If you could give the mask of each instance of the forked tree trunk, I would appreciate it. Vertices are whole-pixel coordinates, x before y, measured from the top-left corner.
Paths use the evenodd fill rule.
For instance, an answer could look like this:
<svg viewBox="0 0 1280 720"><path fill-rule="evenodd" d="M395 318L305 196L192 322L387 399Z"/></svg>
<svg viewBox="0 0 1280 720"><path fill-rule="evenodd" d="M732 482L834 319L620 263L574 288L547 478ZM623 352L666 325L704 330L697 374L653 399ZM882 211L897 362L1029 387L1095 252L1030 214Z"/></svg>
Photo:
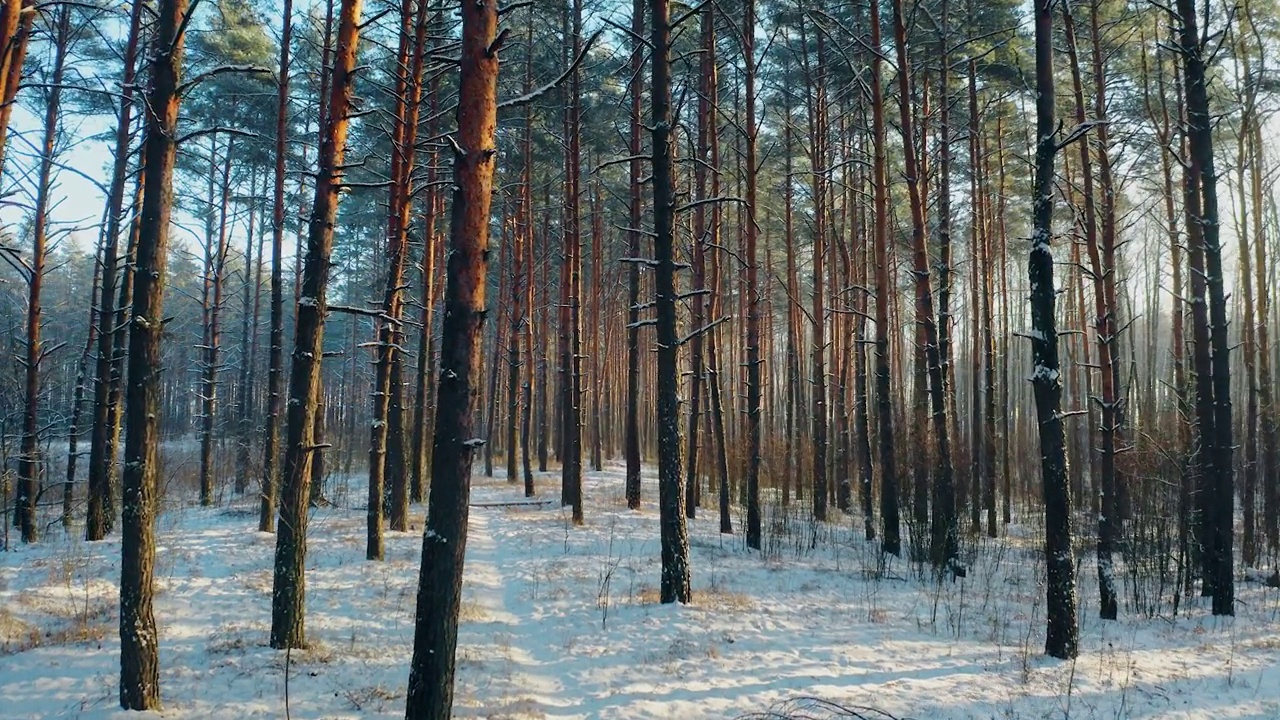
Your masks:
<svg viewBox="0 0 1280 720"><path fill-rule="evenodd" d="M259 237L256 257L253 248L256 233L258 181L255 167L250 178L250 192L244 260L242 291L242 313L240 347L240 362L236 398L236 435L237 453L234 489L238 496L247 491L249 480L248 474L251 463L252 428L258 325L260 304L262 241Z"/></svg>
<svg viewBox="0 0 1280 720"><path fill-rule="evenodd" d="M362 0L342 0L328 103L320 138L314 199L309 222L295 332L293 357L290 374L285 457L281 488L280 521L277 536L273 588L271 647L279 649L305 646L305 579L306 537L313 453L318 449L315 435L316 419L321 393L321 363L328 278L349 119Z"/></svg>
<svg viewBox="0 0 1280 720"><path fill-rule="evenodd" d="M604 216L601 179L597 176L593 185L591 201L592 234L591 305L591 361L590 380L592 388L592 400L591 465L593 471L600 472L603 468L602 412L601 407L603 384L602 377L603 367L601 354L604 325L601 309L601 303L604 292L603 272Z"/></svg>
<svg viewBox="0 0 1280 720"><path fill-rule="evenodd" d="M709 8L702 12L701 45L702 55L699 59L699 81L696 124L694 182L694 199L700 201L708 200L708 174L711 134L716 131L713 107L710 103L709 85L716 81L713 50L714 42L714 11ZM704 338L702 333L697 333L690 339L690 392L688 422L688 460L685 483L685 510L687 517L693 518L696 514L698 477L698 442L703 405L703 388L707 386L704 362ZM696 330L702 327L708 320L703 292L706 288L707 219L708 208L706 204L700 204L694 209L692 234L693 254L693 285L690 318L691 327Z"/></svg>
<svg viewBox="0 0 1280 720"><path fill-rule="evenodd" d="M812 424L813 450L812 510L815 520L823 521L827 519L828 481L827 471L828 445L827 390L825 355L828 349L825 334L824 266L826 260L827 202L827 101L825 83L825 40L822 32L816 33L817 69L810 66L805 22L802 18L800 25L800 37L806 86L810 163L810 186L813 198L812 299L810 316L811 344L811 394L810 419ZM748 168L748 173L755 174L753 166Z"/></svg>
<svg viewBox="0 0 1280 720"><path fill-rule="evenodd" d="M1254 567L1258 553L1256 513L1259 475L1259 405L1258 364L1254 296L1254 279L1249 242L1251 228L1249 207L1251 201L1256 211L1257 200L1250 198L1246 176L1246 166L1252 164L1251 141L1253 124L1258 122L1256 109L1257 93L1253 79L1249 52L1241 39L1236 48L1241 68L1235 81L1241 85L1241 126L1237 133L1237 162L1236 167L1240 197L1240 214L1236 230L1238 242L1239 286L1242 293L1243 320L1241 334L1245 380L1246 407L1243 422L1244 435L1243 484L1241 503L1243 514L1242 560L1246 567ZM1259 233L1252 241L1260 245L1263 238Z"/></svg>
<svg viewBox="0 0 1280 720"><path fill-rule="evenodd" d="M218 228L216 232L216 245L209 233L206 237L204 292L203 300L204 344L202 348L201 379L200 473L199 477L201 506L213 505L214 481L214 433L217 409L218 374L220 369L221 316L225 263L228 250L228 215L230 199L230 172L234 141L230 136L225 147L220 183L221 193L218 208ZM216 173L216 134L210 148L211 184L210 200L213 200L213 184ZM211 219L214 211L212 204L208 210Z"/></svg>
<svg viewBox="0 0 1280 720"><path fill-rule="evenodd" d="M375 376L373 426L371 430L366 558L380 561L383 556L381 509L384 487L389 490L389 520L392 531L408 530L409 480L404 461L403 392L403 347L405 335L402 327L404 271L408 256L419 112L428 18L426 0L404 0L401 7L401 61L396 86L396 125L393 141L392 183L388 217L387 273L381 317L378 324L377 362Z"/></svg>
<svg viewBox="0 0 1280 720"><path fill-rule="evenodd" d="M116 464L116 450L113 407L110 402L112 388L118 388L122 378L112 369L120 332L116 299L118 276L123 274L119 257L119 238L124 222L124 204L131 144L133 103L144 3L138 2L130 10L130 26L124 53L120 98L119 120L116 130L113 165L102 259L102 279L99 298L97 350L94 390L93 413L88 470L88 492L85 537L88 541L102 540L109 532L114 520L113 482Z"/></svg>
<svg viewBox="0 0 1280 720"><path fill-rule="evenodd" d="M1188 212L1191 220L1201 228L1204 262L1205 298L1208 304L1208 334L1211 347L1197 347L1197 357L1210 353L1211 388L1205 388L1210 395L1199 399L1201 425L1211 419L1210 434L1202 427L1201 471L1204 478L1206 541L1206 583L1213 596L1212 608L1214 615L1234 615L1233 540L1234 490L1232 406L1230 392L1229 344L1221 251L1217 189L1212 140L1212 123L1207 84L1206 41L1197 30L1196 0L1177 0L1176 9L1181 21L1179 42L1185 76L1189 173L1196 181L1188 195Z"/></svg>
<svg viewBox="0 0 1280 720"><path fill-rule="evenodd" d="M38 174L32 231L32 255L29 272L25 357L22 363L24 370L24 408L17 483L17 516L24 544L38 541L39 527L37 505L41 492L41 474L39 408L41 388L41 368L44 351L41 334L42 312L42 296L51 201L52 181L61 108L62 83L69 46L71 27L70 7L62 6L59 10L53 62L50 74L51 85L46 101L42 140L39 150Z"/></svg>
<svg viewBox="0 0 1280 720"><path fill-rule="evenodd" d="M899 69L898 84L904 158L907 170L907 182L912 214L913 248L916 301L916 321L923 329L924 353L928 371L932 429L938 452L938 470L933 484L930 553L934 567L941 568L953 562L958 558L958 531L947 413L945 379L943 371L937 322L934 312L925 229L923 200L920 193L921 167L917 164L910 106L906 99L910 97L905 21L902 0L895 0L894 7L895 44Z"/></svg>
<svg viewBox="0 0 1280 720"><path fill-rule="evenodd" d="M121 671L118 701L125 710L154 710L160 706L158 632L153 612L156 498L159 476L159 419L161 389L161 342L164 329L163 296L167 263L183 54L188 7L187 0L162 0L158 3L147 103L146 125L143 148L146 175L136 255L129 343L129 389L124 398L127 432L124 451L120 601Z"/></svg>
<svg viewBox="0 0 1280 720"><path fill-rule="evenodd" d="M716 471L719 526L721 534L732 534L730 507L729 475L720 371L720 358L717 340L719 332L717 327L709 327L706 339L706 381L709 405L709 433L714 441L711 445ZM709 266L706 287L709 291L705 315L714 322L720 313L721 302L720 229L722 210L719 204L712 204L703 237L696 239L706 247L716 248L707 259ZM702 10L701 25L703 53L701 60L709 122L713 119L718 105L718 64L716 56L715 34L716 6L710 3ZM718 123L708 122L706 141L706 160L710 176L709 197L718 197L720 193L720 164Z"/></svg>
<svg viewBox="0 0 1280 720"><path fill-rule="evenodd" d="M419 336L414 409L411 444L412 448L410 501L418 504L425 498L426 473L429 468L429 446L427 440L431 413L428 407L434 380L430 372L434 358L434 336L433 319L436 300L436 258L439 241L435 226L442 197L436 186L437 168L437 155L433 150L427 157L423 205L421 282L420 313L421 332ZM436 137L439 112L439 74L433 72L428 90L430 99L428 118L425 126L427 137ZM441 15L438 11L429 22L431 31L439 26Z"/></svg>
<svg viewBox="0 0 1280 720"><path fill-rule="evenodd" d="M498 11L496 0L462 3L461 59L452 205L443 334L428 515L424 532L412 661L408 684L406 719L411 720L449 720L452 710L455 661L473 455L481 442L475 439L475 408L480 376L491 195L497 152L494 146L497 114L496 91L499 63L495 42Z"/></svg>
<svg viewBox="0 0 1280 720"><path fill-rule="evenodd" d="M273 193L270 293L270 341L268 368L268 400L266 424L263 435L263 468L259 522L259 531L271 532L275 526L276 492L279 482L279 451L282 404L281 391L284 369L283 346L284 311L283 306L283 243L285 212L285 173L286 169L290 63L290 47L292 35L292 0L283 0L279 75L274 146Z"/></svg>
<svg viewBox="0 0 1280 720"><path fill-rule="evenodd" d="M1098 359L1101 393L1098 403L1101 411L1099 460L1100 464L1098 530L1096 550L1100 600L1099 611L1102 619L1115 619L1118 611L1112 560L1114 549L1117 519L1115 497L1116 470L1117 390L1115 383L1115 308L1109 304L1114 297L1114 266L1108 263L1114 254L1113 247L1107 244L1106 237L1114 238L1114 226L1103 228L1104 239L1099 241L1091 146L1086 138L1079 141L1079 147L1084 199L1084 231L1094 294L1094 327L1098 341ZM1085 100L1073 20L1068 2L1063 5L1064 26L1075 97L1075 119L1078 127L1083 127L1086 120ZM1105 162L1106 149L1100 138L1100 165ZM1104 90L1095 83L1095 93L1100 95ZM1105 114L1094 119L1105 124ZM1093 39L1096 54L1098 39L1096 35ZM1111 293L1106 292L1108 284L1113 284ZM1105 187L1103 205L1107 204Z"/></svg>

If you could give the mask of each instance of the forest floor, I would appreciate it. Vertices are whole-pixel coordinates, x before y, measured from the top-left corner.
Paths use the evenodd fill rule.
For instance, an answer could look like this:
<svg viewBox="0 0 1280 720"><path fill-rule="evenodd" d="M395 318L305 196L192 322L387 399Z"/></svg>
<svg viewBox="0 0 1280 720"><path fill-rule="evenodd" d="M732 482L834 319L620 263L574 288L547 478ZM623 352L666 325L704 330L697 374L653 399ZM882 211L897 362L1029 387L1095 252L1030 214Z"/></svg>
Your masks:
<svg viewBox="0 0 1280 720"><path fill-rule="evenodd" d="M732 718L805 695L883 711L899 718L1280 718L1280 591L1242 582L1236 619L1212 618L1200 597L1185 602L1176 617L1151 581L1126 579L1121 621L1099 622L1092 562L1080 561L1081 653L1074 663L1043 656L1043 569L1034 528L1013 525L1005 538L972 542L967 579L937 582L904 560L882 565L875 544L862 540L859 520L814 525L794 502L791 513L767 509L765 551L747 552L741 535L720 536L712 497L689 527L695 599L689 607L658 604L659 550L655 479L645 476L645 510L626 510L619 467L587 475L586 527L572 527L560 506L500 506L523 495L501 479L475 478L458 654L457 718ZM309 648L288 654L267 648L274 537L257 532L254 505L249 499L210 509L171 506L159 518L156 615L159 626L164 718L279 718L308 718L402 718L412 639L423 508L416 508L413 532L387 534L385 563L365 562L363 488L356 479L329 492L335 506L316 509L310 528L307 599ZM11 718L140 718L116 709L118 537L96 544L59 537L0 555L0 717ZM537 477L545 497L558 496L558 475Z"/></svg>

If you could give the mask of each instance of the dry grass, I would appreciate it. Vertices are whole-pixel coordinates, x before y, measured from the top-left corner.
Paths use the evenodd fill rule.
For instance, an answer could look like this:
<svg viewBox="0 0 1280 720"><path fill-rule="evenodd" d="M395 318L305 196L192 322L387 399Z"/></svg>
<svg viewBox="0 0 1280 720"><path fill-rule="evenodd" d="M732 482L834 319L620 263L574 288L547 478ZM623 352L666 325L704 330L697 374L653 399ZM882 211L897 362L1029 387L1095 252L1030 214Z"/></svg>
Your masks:
<svg viewBox="0 0 1280 720"><path fill-rule="evenodd" d="M720 586L712 586L694 591L693 598L693 606L719 612L747 613L753 610L757 604L749 595L728 590ZM661 599L659 589L649 585L639 585L636 590L634 597L634 603L642 606L659 604Z"/></svg>
<svg viewBox="0 0 1280 720"><path fill-rule="evenodd" d="M0 607L0 655L9 655L19 653L40 646L41 634L38 627L14 617L6 608Z"/></svg>
<svg viewBox="0 0 1280 720"><path fill-rule="evenodd" d="M489 612L483 607L472 600L462 599L459 610L459 621L463 623L479 623L488 622L491 618Z"/></svg>
<svg viewBox="0 0 1280 720"><path fill-rule="evenodd" d="M42 627L17 619L6 610L0 609L0 654L14 654L40 647L55 646L79 643L98 643L104 640L113 628L115 605L100 601L90 601L87 605L77 608L29 593L22 593L16 601L48 617Z"/></svg>

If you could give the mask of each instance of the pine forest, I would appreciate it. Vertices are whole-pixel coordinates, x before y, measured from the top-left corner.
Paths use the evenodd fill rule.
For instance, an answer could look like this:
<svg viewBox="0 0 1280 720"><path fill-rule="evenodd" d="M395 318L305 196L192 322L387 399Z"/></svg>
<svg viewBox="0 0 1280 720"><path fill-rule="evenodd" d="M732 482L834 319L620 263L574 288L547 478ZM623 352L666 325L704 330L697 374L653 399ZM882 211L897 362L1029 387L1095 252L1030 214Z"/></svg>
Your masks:
<svg viewBox="0 0 1280 720"><path fill-rule="evenodd" d="M0 718L347 718L638 719L1280 718L1280 307L1280 2L1263 0L0 0Z"/></svg>

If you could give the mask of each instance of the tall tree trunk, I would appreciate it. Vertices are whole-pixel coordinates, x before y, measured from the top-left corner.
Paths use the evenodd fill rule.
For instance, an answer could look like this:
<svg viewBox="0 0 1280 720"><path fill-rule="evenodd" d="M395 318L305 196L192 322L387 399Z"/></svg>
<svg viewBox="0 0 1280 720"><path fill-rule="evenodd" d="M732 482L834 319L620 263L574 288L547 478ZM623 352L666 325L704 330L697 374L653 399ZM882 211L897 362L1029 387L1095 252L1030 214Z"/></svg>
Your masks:
<svg viewBox="0 0 1280 720"><path fill-rule="evenodd" d="M671 32L668 0L650 0L652 62L651 67L651 137L653 157L653 178L655 297L658 372L657 381L657 432L659 444L659 503L661 534L661 601L687 603L692 599L690 578L688 537L682 505L682 479L680 449L678 340L677 321L674 247L675 191L672 131L670 56Z"/></svg>
<svg viewBox="0 0 1280 720"><path fill-rule="evenodd" d="M529 103L524 110L524 122L522 132L522 159L520 197L519 231L523 248L524 285L521 291L524 307L522 340L525 347L525 371L523 375L523 409L521 419L521 446L525 497L534 497L535 489L531 460L531 433L535 361L534 354L534 325L535 246L533 196L533 106ZM531 17L527 27L524 90L526 94L533 89L533 14L537 12L531 8Z"/></svg>
<svg viewBox="0 0 1280 720"><path fill-rule="evenodd" d="M290 374L285 458L281 488L280 522L277 534L273 588L271 646L278 649L305 646L305 578L306 536L313 455L317 448L315 426L321 392L321 364L328 279L338 200L342 185L342 168L349 120L362 0L342 0L325 122L321 130L314 199L309 222L295 332L293 359Z"/></svg>
<svg viewBox="0 0 1280 720"><path fill-rule="evenodd" d="M1109 303L1114 297L1114 287L1108 295L1107 286L1114 283L1115 267L1108 263L1113 256L1114 224L1114 214L1104 209L1102 241L1098 231L1091 146L1086 137L1079 142L1079 147L1084 199L1084 231L1094 294L1094 328L1097 336L1101 396L1098 400L1101 416L1099 457L1100 461L1098 531L1096 550L1100 600L1099 611L1102 619L1115 619L1118 611L1112 559L1118 518L1115 500L1116 472L1116 441L1118 396L1115 382L1115 308ZM1075 97L1075 117L1078 127L1085 127L1086 107L1073 19L1068 2L1063 7L1064 26ZM1097 100L1099 134L1105 126L1105 98ZM1102 96L1101 69L1099 64L1095 69L1095 97ZM1106 163L1106 147L1099 135L1099 165ZM1095 64L1100 63L1097 46L1100 38L1094 35ZM1108 206L1107 188L1103 188L1103 205Z"/></svg>
<svg viewBox="0 0 1280 720"><path fill-rule="evenodd" d="M403 385L403 347L405 335L402 328L404 271L408 256L418 125L428 19L427 2L404 0L401 9L401 63L396 84L397 124L393 140L392 185L388 217L387 275L382 310L384 317L379 319L373 424L370 444L369 495L366 557L371 560L382 560L381 503L384 487L390 491L389 518L391 529L402 532L408 530L409 479L404 460Z"/></svg>
<svg viewBox="0 0 1280 720"><path fill-rule="evenodd" d="M494 145L497 113L496 90L499 66L496 42L498 13L496 0L462 3L461 56L456 145L454 149L454 178L442 346L428 515L424 534L412 660L408 685L406 719L411 720L447 720L451 717L456 649L468 515L472 460L480 443L475 438L474 412L480 379L482 325L485 315L485 297L491 193L497 153Z"/></svg>
<svg viewBox="0 0 1280 720"><path fill-rule="evenodd" d="M929 260L925 232L923 200L920 193L921 167L917 164L911 116L909 70L906 42L906 30L902 0L894 0L895 42L899 72L898 80L900 114L908 188L912 214L916 300L916 322L923 327L924 351L928 369L932 427L938 451L938 470L933 485L931 529L931 560L940 569L958 558L958 545L955 492L953 484L945 385L929 268Z"/></svg>
<svg viewBox="0 0 1280 720"><path fill-rule="evenodd" d="M253 248L256 230L257 193L258 189L256 166L251 173L249 201L242 287L242 312L240 350L240 363L236 397L236 434L237 454L234 490L237 495L243 495L248 488L252 441L252 409L253 405L257 340L260 303L262 240L258 238L258 251L255 258Z"/></svg>
<svg viewBox="0 0 1280 720"><path fill-rule="evenodd" d="M1199 227L1203 246L1205 294L1208 303L1210 348L1197 348L1197 356L1210 353L1211 396L1200 400L1201 444L1201 466L1206 492L1206 580L1213 595L1212 610L1215 615L1234 615L1233 541L1234 489L1232 406L1230 394L1229 344L1219 230L1217 179L1214 167L1211 115L1207 85L1206 42L1197 28L1196 0L1177 0L1176 9L1181 20L1180 44L1185 80L1189 166L1188 173L1198 182L1192 189L1200 202L1189 203L1189 217ZM1206 420L1211 420L1211 426L1205 429Z"/></svg>
<svg viewBox="0 0 1280 720"><path fill-rule="evenodd" d="M38 173L32 232L32 254L29 271L25 356L22 364L24 369L24 408L17 481L17 514L23 543L33 543L38 540L39 528L37 505L41 492L41 473L39 409L41 380L40 374L44 351L41 334L42 312L42 293L45 268L53 174L61 108L62 82L68 53L71 28L70 7L64 6L59 9L53 62L50 74L51 85L46 98L42 140L39 149Z"/></svg>
<svg viewBox="0 0 1280 720"><path fill-rule="evenodd" d="M709 321L703 293L706 289L707 216L708 206L700 203L693 211L693 284L690 319L695 334L690 339L690 394L688 422L688 463L686 469L685 492L686 515L692 519L695 515L698 491L698 441L703 410L702 390L706 385L704 361L704 337L700 329ZM717 79L714 57L714 9L710 5L701 12L698 102L694 178L694 197L698 202L713 199L708 194L708 176L711 136L716 130L715 109L711 104L711 86Z"/></svg>
<svg viewBox="0 0 1280 720"><path fill-rule="evenodd" d="M563 255L560 280L560 323L561 415L562 504L571 506L573 523L583 524L582 452L581 435L581 333L580 310L581 259L580 206L580 113L580 71L574 66L568 82L565 111L565 162ZM575 58L581 50L582 14L582 0L572 0L566 27L565 49Z"/></svg>
<svg viewBox="0 0 1280 720"><path fill-rule="evenodd" d="M542 278L540 284L540 319L536 324L539 329L538 356L538 464L539 472L546 472L548 465L548 447L550 440L550 429L548 421L548 403L550 398L549 369L550 325L550 261L542 264ZM543 212L541 236L543 257L548 257L550 250L550 210ZM543 185L543 207L549 208L549 186Z"/></svg>
<svg viewBox="0 0 1280 720"><path fill-rule="evenodd" d="M951 289L952 277L951 200L951 125L950 114L952 99L950 92L949 17L949 4L944 1L941 8L939 35L940 59L938 70L938 151L937 206L937 233L939 249L938 267L937 313L936 317L938 356L944 390L944 406L948 412L947 436L953 435L951 425L955 422L955 384L953 363L955 354L952 347ZM982 491L977 474L972 474L967 482L971 524L976 532L979 526ZM922 130L920 142L925 143L927 136ZM949 457L942 460L947 464L952 463Z"/></svg>
<svg viewBox="0 0 1280 720"><path fill-rule="evenodd" d="M999 219L993 216L985 233L981 250L983 269L983 284L980 293L982 335L980 341L984 352L983 375L983 396L984 402L982 462L984 497L987 504L987 536L993 538L997 536L996 508L996 426L997 408L995 387L996 344L994 330L993 304L994 282L993 261L995 228ZM986 207L989 211L992 205L989 189L984 194ZM970 60L970 78L976 75L975 62ZM1004 503L1007 508L1010 501L1005 487ZM984 172L984 177L989 178L989 172Z"/></svg>
<svg viewBox="0 0 1280 720"><path fill-rule="evenodd" d="M784 117L782 121L784 165L783 186L784 242L786 251L787 331L785 370L786 376L785 404L786 462L790 472L783 473L782 500L784 506L789 504L792 485L795 481L797 500L802 495L803 473L800 458L803 430L798 420L802 398L800 379L800 353L801 337L798 271L796 261L794 219L794 153L791 85L787 82L782 89ZM784 72L790 74L792 52L783 56Z"/></svg>
<svg viewBox="0 0 1280 720"><path fill-rule="evenodd" d="M285 181L289 100L290 48L292 33L292 0L283 0L280 54L274 147L270 314L270 341L268 375L268 404L263 446L264 457L259 520L259 531L272 532L275 523L276 489L279 483L280 432L282 405L281 390L284 369L283 346L284 341L283 278L283 243L285 212Z"/></svg>
<svg viewBox="0 0 1280 720"><path fill-rule="evenodd" d="M228 217L230 198L230 177L234 140L229 136L225 148L220 182L221 192L218 207L218 226L215 243L212 237L206 236L206 249L203 308L204 312L204 343L202 349L201 371L200 484L200 501L202 506L213 505L214 463L214 431L216 422L218 377L220 360L221 316L225 263L228 250ZM213 196L212 189L216 166L216 136L214 134L210 149L211 181L211 201ZM214 209L211 205L208 210L211 220Z"/></svg>
<svg viewBox="0 0 1280 720"><path fill-rule="evenodd" d="M742 35L743 41L744 125L746 201L744 225L746 323L745 352L746 378L746 466L747 547L759 550L762 546L762 515L760 506L761 434L761 385L762 381L760 349L760 293L758 281L757 244L757 180L756 59L754 42L756 9L755 0L745 0L743 7Z"/></svg>
<svg viewBox="0 0 1280 720"><path fill-rule="evenodd" d="M634 41L630 63L630 92L631 112L630 135L628 256L633 259L628 266L627 385L627 404L624 422L624 450L626 462L625 490L629 509L639 509L641 500L641 467L639 439L639 392L640 368L639 345L639 266L635 261L641 257L642 183L641 153L642 101L643 90L642 73L646 54L643 40L645 7L645 0L633 0L631 29Z"/></svg>
<svg viewBox="0 0 1280 720"><path fill-rule="evenodd" d="M811 170L810 183L814 205L812 262L811 349L811 378L812 390L810 412L813 441L813 476L812 509L815 520L825 521L827 517L828 484L827 471L828 447L827 394L825 355L828 350L825 332L824 266L826 251L826 227L828 218L826 176L828 169L825 71L825 42L823 32L818 32L815 39L817 58L817 71L810 66L805 21L800 21L800 36L803 66L807 88L809 149ZM748 173L755 174L754 164L748 168Z"/></svg>
<svg viewBox="0 0 1280 720"><path fill-rule="evenodd" d="M499 409L502 389L498 382L500 366L502 358L502 329L510 308L500 300L508 294L509 272L502 272L499 277L498 292L499 303L495 320L495 330L492 336L490 362L486 365L489 375L487 391L482 395L485 406L483 436L486 440L484 455L484 473L486 477L493 478L493 459L495 431ZM507 204L504 202L499 221L501 230L498 262L500 267L509 269L511 260L511 228L507 218Z"/></svg>
<svg viewBox="0 0 1280 720"><path fill-rule="evenodd" d="M1242 292L1243 320L1241 335L1245 381L1246 406L1244 424L1243 492L1241 497L1243 528L1242 560L1247 568L1255 564L1258 553L1256 508L1258 491L1260 438L1259 433L1260 410L1259 403L1260 395L1254 297L1254 277L1249 242L1250 229L1250 201L1256 213L1258 200L1250 197L1246 177L1246 166L1256 162L1251 151L1252 126L1259 122L1256 111L1256 91L1251 70L1250 54L1243 41L1238 41L1237 50L1244 79L1236 78L1242 95L1241 126L1237 132L1238 140L1237 175L1240 192L1240 215L1237 227L1239 275L1239 286ZM1264 240L1259 227L1253 242L1260 245ZM1243 18L1247 27L1250 18ZM1252 172L1255 176L1259 169L1253 168Z"/></svg>
<svg viewBox="0 0 1280 720"><path fill-rule="evenodd" d="M1263 496L1264 530L1268 546L1273 552L1280 549L1280 430L1277 425L1277 411L1271 361L1269 317L1272 299L1270 279L1267 274L1267 239L1263 222L1262 207L1264 199L1264 158L1261 123L1254 122L1250 146L1252 155L1251 172L1252 217L1254 232L1254 270L1258 302L1255 334L1257 346L1260 429L1262 465L1261 481Z"/></svg>
<svg viewBox="0 0 1280 720"><path fill-rule="evenodd" d="M591 465L593 471L599 472L603 470L602 425L601 397L603 388L601 377L602 371L601 345L604 328L601 306L604 291L603 274L604 214L601 181L597 175L592 188L591 204L592 262L591 274L592 280L590 320L591 334L591 359L590 380L592 388L592 400Z"/></svg>
<svg viewBox="0 0 1280 720"><path fill-rule="evenodd" d="M716 472L719 527L721 533L729 534L733 532L730 511L729 475L718 342L718 328L709 325L706 338L706 381L709 405L709 433L715 441L712 445ZM716 6L708 5L702 10L701 27L703 46L703 53L701 58L707 116L706 153L705 159L709 173L709 197L718 197L720 193L720 158L718 124L713 121L718 107L719 69L716 53L715 34ZM703 235L694 240L714 250L707 259L708 265L706 317L714 324L721 311L721 282L722 278L719 247L722 211L721 205L712 203Z"/></svg>
<svg viewBox="0 0 1280 720"><path fill-rule="evenodd" d="M159 476L159 403L161 392L161 343L164 326L163 297L167 261L183 54L188 8L187 0L159 0L154 37L155 51L151 62L143 152L146 175L136 255L129 343L129 389L124 398L127 432L124 451L120 601L121 674L118 698L123 709L150 710L159 708L158 634L153 612L156 498Z"/></svg>
<svg viewBox="0 0 1280 720"><path fill-rule="evenodd" d="M434 379L430 373L434 358L434 337L433 318L436 301L436 262L438 239L436 225L441 197L436 185L437 169L437 155L432 151L427 155L423 206L422 237L423 246L422 250L420 312L421 331L419 336L414 408L412 424L412 452L410 499L412 503L421 503L425 496L426 474L429 467L428 423L430 418L429 399ZM439 114L439 74L433 72L427 92L430 100L426 131L428 137L436 137ZM428 24L433 36L441 20L441 13L437 11Z"/></svg>
<svg viewBox="0 0 1280 720"><path fill-rule="evenodd" d="M1059 659L1075 658L1077 652L1077 625L1070 520L1071 507L1066 472L1065 441L1061 413L1061 382L1055 309L1056 295L1051 247L1055 165L1057 150L1053 61L1053 0L1035 0L1036 116L1036 150L1033 192L1033 229L1028 265L1031 316L1033 372L1031 378L1036 404L1045 515L1045 539L1047 614L1046 654Z"/></svg>
<svg viewBox="0 0 1280 720"><path fill-rule="evenodd" d="M873 137L874 230L873 236L876 282L875 305L876 335L875 397L881 477L880 503L883 551L895 555L900 555L901 547L897 468L894 438L894 415L891 391L889 302L897 288L891 284L892 275L888 254L888 181L882 73L883 58L880 52L871 50L871 94ZM882 44L879 3L873 0L870 15L871 48L880 48Z"/></svg>
<svg viewBox="0 0 1280 720"><path fill-rule="evenodd" d="M987 426L984 410L994 406L993 388L985 382L992 379L994 349L986 358L991 333L987 293L991 276L989 251L984 258L984 244L989 245L992 227L984 221L987 199L983 173L985 165L982 155L981 128L978 102L976 62L971 58L968 62L969 153L971 173L970 277L969 281L971 362L970 392L971 476L975 491L980 487L985 506L988 510L988 536L996 537L995 511L994 457L988 458L985 451L989 443L994 447L994 427Z"/></svg>
<svg viewBox="0 0 1280 720"><path fill-rule="evenodd" d="M527 292L525 277L526 236L529 230L529 208L526 203L526 192L531 176L531 169L527 164L526 148L522 148L522 164L516 204L515 228L512 234L510 296L508 312L509 326L507 332L507 402L506 469L508 485L518 483L517 450L517 426L520 421L519 413L521 404L520 381L520 347L522 342L521 329L526 320L523 300ZM532 53L531 44L526 50L525 75L523 93L532 91L531 63ZM527 125L531 118L531 108L526 107L523 139L530 140L531 128Z"/></svg>
<svg viewBox="0 0 1280 720"><path fill-rule="evenodd" d="M95 361L94 401L88 470L88 492L85 535L87 541L102 540L109 531L114 518L112 487L116 463L116 450L113 407L110 402L113 387L118 389L121 378L113 369L113 360L121 333L117 314L122 308L115 305L118 275L122 274L119 261L119 238L124 220L124 204L129 162L133 105L144 3L138 2L131 7L129 29L124 52L118 121L115 139L112 178L109 195L102 261L102 279L99 296L97 354Z"/></svg>
<svg viewBox="0 0 1280 720"><path fill-rule="evenodd" d="M29 40L37 14L35 0L4 0L0 15L0 101L0 168L3 168L9 126L16 96L21 84L21 78Z"/></svg>
<svg viewBox="0 0 1280 720"><path fill-rule="evenodd" d="M62 511L61 524L68 533L73 522L73 508L78 461L80 456L79 441L81 430L84 394L89 360L97 335L97 320L98 309L94 302L98 296L101 276L101 261L104 239L100 234L97 249L94 255L95 261L90 296L91 300L86 339L77 363L72 403L72 413L68 430L68 445L66 467L63 486Z"/></svg>

